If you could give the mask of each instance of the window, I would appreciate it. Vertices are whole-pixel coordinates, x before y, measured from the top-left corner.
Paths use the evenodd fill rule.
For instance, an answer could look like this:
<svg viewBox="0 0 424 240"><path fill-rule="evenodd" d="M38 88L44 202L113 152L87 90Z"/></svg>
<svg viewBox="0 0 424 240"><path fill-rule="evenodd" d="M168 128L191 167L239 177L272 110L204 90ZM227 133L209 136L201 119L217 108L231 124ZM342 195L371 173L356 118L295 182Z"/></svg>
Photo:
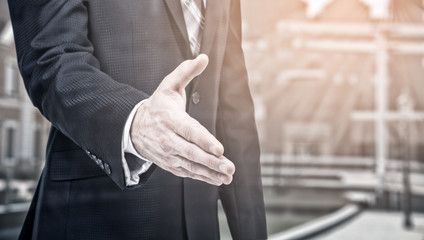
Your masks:
<svg viewBox="0 0 424 240"><path fill-rule="evenodd" d="M16 65L16 60L14 59L7 59L6 61L5 68L6 66L5 73L5 84L4 88L5 92L5 95L9 97L17 97L19 93L19 85L20 77L18 69Z"/></svg>
<svg viewBox="0 0 424 240"><path fill-rule="evenodd" d="M17 123L14 121L10 120L6 120L3 124L2 135L2 155L1 153L3 163L6 165L12 165L15 163L17 156L16 157L17 131Z"/></svg>
<svg viewBox="0 0 424 240"><path fill-rule="evenodd" d="M33 150L33 153L35 161L41 161L42 157L42 137L42 132L40 128L36 128L34 132Z"/></svg>
<svg viewBox="0 0 424 240"><path fill-rule="evenodd" d="M15 129L11 128L7 128L9 129L6 129L6 149L5 147L6 153L6 159L10 159L14 158L14 153L13 149L15 133Z"/></svg>

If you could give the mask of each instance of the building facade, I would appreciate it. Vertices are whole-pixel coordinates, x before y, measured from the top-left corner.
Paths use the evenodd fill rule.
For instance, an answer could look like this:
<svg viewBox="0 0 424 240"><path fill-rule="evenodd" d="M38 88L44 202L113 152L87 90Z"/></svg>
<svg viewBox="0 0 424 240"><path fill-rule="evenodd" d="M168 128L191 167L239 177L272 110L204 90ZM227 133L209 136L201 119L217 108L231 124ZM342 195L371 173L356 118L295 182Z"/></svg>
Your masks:
<svg viewBox="0 0 424 240"><path fill-rule="evenodd" d="M16 178L36 178L40 172L45 158L45 148L49 125L47 121L42 116L33 106L26 93L18 68L11 24L8 18L3 16L8 12L2 12L2 16L0 24L0 178L4 177L7 173L12 174ZM7 5L6 0L1 5Z"/></svg>
<svg viewBox="0 0 424 240"><path fill-rule="evenodd" d="M382 156L393 159L402 159L405 146L410 147L412 160L424 161L424 127L424 101L423 96L424 80L424 21L423 12L424 2L420 0L383 0L379 1L359 0L338 0L252 1L244 0L243 4L244 22L244 45L248 68L251 79L250 83L255 100L260 138L263 153L290 155L376 157Z"/></svg>

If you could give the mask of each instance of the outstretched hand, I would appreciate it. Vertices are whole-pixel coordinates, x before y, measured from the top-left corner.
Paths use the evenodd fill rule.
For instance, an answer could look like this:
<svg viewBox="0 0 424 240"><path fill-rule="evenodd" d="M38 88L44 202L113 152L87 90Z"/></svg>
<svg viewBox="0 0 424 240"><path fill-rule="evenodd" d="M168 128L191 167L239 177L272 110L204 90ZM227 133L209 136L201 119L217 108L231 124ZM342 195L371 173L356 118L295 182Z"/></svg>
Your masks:
<svg viewBox="0 0 424 240"><path fill-rule="evenodd" d="M197 121L191 117L185 112L186 100L185 88L191 81L195 77L202 73L208 64L208 57L202 53L196 59L184 61L171 73L165 77L154 93L138 109L131 127L131 139L137 151L142 155L163 169L170 172L179 177L187 177L199 180L216 185L227 184L231 183L235 167L233 163L223 156L224 149L221 143L204 127Z"/></svg>

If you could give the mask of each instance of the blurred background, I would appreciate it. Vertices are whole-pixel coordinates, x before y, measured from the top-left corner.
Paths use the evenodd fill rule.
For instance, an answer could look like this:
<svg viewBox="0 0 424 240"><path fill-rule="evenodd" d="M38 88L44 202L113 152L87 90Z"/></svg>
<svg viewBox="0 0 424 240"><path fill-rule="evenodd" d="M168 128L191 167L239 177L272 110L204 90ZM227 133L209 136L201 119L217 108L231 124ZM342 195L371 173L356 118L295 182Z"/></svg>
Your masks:
<svg viewBox="0 0 424 240"><path fill-rule="evenodd" d="M424 239L424 0L242 0L243 30L243 46L250 78L250 85L254 100L261 147L262 175L270 239ZM12 30L9 19L7 1L0 0L0 239L16 239L43 166L49 123L34 109L27 96L18 71ZM220 209L221 234L223 239L230 239L224 216Z"/></svg>

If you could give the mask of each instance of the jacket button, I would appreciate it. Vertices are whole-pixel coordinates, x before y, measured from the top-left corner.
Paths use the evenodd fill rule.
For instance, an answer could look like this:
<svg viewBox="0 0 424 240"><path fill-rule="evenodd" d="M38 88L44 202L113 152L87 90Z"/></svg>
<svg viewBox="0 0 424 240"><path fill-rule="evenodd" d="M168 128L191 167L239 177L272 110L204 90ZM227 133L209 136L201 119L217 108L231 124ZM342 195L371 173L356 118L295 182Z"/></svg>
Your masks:
<svg viewBox="0 0 424 240"><path fill-rule="evenodd" d="M104 170L108 176L109 175L111 174L111 170L109 165L110 164L104 163Z"/></svg>
<svg viewBox="0 0 424 240"><path fill-rule="evenodd" d="M192 96L192 101L194 104L198 104L200 101L200 95L197 91L193 93Z"/></svg>

